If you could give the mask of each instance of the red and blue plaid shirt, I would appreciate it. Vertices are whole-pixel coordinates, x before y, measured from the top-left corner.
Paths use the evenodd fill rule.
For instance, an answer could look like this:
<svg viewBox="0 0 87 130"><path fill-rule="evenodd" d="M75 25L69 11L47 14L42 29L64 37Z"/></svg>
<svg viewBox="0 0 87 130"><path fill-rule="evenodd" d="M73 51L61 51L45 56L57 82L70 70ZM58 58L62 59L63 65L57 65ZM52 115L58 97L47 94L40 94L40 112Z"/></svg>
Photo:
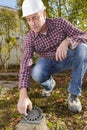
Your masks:
<svg viewBox="0 0 87 130"><path fill-rule="evenodd" d="M60 45L63 40L67 38L68 39L70 40L70 44L71 48L75 48L78 44L83 43L87 43L87 33L84 32L78 29L69 22L61 18L47 18L46 21L47 28L47 32L46 35L39 33L40 34L36 34L31 30L30 30L25 39L24 46L24 52L21 60L19 76L19 88L26 87L24 88L29 88L29 83L31 72L31 66L27 65L29 64L29 59L33 59L34 53L35 52L37 53L42 57L50 59L55 59L55 55L57 47Z"/></svg>

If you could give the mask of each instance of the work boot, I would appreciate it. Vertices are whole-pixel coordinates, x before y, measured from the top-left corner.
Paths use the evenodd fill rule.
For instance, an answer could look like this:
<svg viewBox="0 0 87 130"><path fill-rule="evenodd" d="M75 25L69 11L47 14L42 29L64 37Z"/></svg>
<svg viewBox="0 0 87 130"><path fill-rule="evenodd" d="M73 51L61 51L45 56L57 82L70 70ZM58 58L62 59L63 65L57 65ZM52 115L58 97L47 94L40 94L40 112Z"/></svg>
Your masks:
<svg viewBox="0 0 87 130"><path fill-rule="evenodd" d="M51 95L52 93L53 88L55 87L56 83L54 79L52 79L51 88L50 90L43 89L42 94L43 97L47 97Z"/></svg>
<svg viewBox="0 0 87 130"><path fill-rule="evenodd" d="M70 94L68 98L68 107L71 111L76 112L80 112L82 109L82 107L81 103L79 99L76 95Z"/></svg>

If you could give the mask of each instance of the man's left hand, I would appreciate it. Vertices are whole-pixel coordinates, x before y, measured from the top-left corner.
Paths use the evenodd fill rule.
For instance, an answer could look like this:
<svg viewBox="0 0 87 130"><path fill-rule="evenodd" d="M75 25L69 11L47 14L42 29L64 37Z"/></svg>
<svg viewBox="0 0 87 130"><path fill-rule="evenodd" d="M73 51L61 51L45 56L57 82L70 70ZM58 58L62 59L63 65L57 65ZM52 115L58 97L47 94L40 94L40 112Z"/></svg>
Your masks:
<svg viewBox="0 0 87 130"><path fill-rule="evenodd" d="M69 44L70 43L69 40L66 39L62 41L62 42L58 47L56 51L56 55L54 56L56 56L56 60L59 61L60 60L61 61L67 57L67 52Z"/></svg>

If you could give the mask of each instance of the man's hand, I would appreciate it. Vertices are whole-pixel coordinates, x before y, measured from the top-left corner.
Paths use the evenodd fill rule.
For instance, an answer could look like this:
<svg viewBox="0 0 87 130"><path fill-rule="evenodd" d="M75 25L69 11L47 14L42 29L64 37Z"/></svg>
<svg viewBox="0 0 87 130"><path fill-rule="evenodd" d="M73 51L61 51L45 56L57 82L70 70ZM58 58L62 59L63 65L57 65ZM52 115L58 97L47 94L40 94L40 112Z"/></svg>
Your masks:
<svg viewBox="0 0 87 130"><path fill-rule="evenodd" d="M69 40L66 39L62 41L62 42L58 47L56 51L56 58L57 62L59 59L61 61L67 57L67 52L69 44Z"/></svg>
<svg viewBox="0 0 87 130"><path fill-rule="evenodd" d="M28 97L26 88L22 88L20 91L20 96L18 101L17 108L19 112L20 113L26 115L27 115L27 109L32 110L32 103L30 99Z"/></svg>

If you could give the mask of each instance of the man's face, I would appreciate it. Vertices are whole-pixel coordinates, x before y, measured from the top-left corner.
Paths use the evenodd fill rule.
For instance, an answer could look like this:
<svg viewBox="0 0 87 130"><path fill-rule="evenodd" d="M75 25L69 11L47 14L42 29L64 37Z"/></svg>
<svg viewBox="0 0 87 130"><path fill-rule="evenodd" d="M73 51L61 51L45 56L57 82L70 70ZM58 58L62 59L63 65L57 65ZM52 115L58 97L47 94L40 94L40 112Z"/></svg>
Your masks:
<svg viewBox="0 0 87 130"><path fill-rule="evenodd" d="M46 13L47 12L44 11L40 12L27 16L26 19L32 31L36 32L37 33L41 31L45 23L46 17Z"/></svg>

